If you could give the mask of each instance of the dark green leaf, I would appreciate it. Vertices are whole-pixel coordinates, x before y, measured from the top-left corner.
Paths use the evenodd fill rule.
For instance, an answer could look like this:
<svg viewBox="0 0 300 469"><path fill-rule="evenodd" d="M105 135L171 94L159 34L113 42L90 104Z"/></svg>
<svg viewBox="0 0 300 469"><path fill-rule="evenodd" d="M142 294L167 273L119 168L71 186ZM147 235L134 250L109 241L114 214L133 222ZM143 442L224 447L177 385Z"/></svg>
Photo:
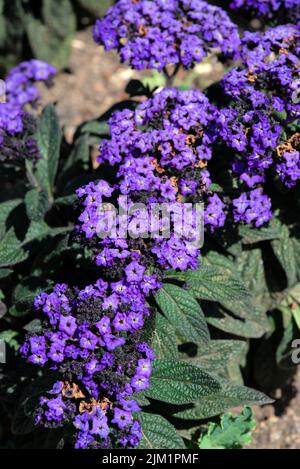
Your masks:
<svg viewBox="0 0 300 469"><path fill-rule="evenodd" d="M138 418L141 424L142 428L142 433L143 437L139 446L140 449L184 449L185 447L184 443L182 439L176 431L172 424L171 424L165 419L159 415L142 412L138 414Z"/></svg>
<svg viewBox="0 0 300 469"><path fill-rule="evenodd" d="M180 335L188 341L201 341L205 343L209 342L209 333L203 313L198 303L189 291L183 289L175 285L165 283L155 296L156 301L164 315L168 320L176 329Z"/></svg>
<svg viewBox="0 0 300 469"><path fill-rule="evenodd" d="M241 281L236 278L227 270L202 264L197 271L191 271L175 273L167 273L167 277L175 278L187 283L188 286L194 294L196 298L213 301L223 302L224 301L234 301L247 298L250 294L248 290Z"/></svg>
<svg viewBox="0 0 300 469"><path fill-rule="evenodd" d="M224 382L221 390L212 395L198 399L198 401L194 406L189 409L177 412L174 416L184 419L193 420L206 419L218 415L231 408L243 405L260 405L272 403L272 400L262 393L247 387Z"/></svg>
<svg viewBox="0 0 300 469"><path fill-rule="evenodd" d="M41 155L41 157L38 162L35 174L37 180L41 188L47 192L50 202L53 198L53 189L57 170L60 151L61 140L62 136L57 116L53 105L49 104L44 109L42 113L37 133L37 139Z"/></svg>
<svg viewBox="0 0 300 469"><path fill-rule="evenodd" d="M191 358L186 358L185 362L202 368L219 375L224 378L233 378L233 374L239 376L236 371L245 355L247 348L247 343L239 340L212 340L205 346L198 345L198 352L196 356Z"/></svg>
<svg viewBox="0 0 300 469"><path fill-rule="evenodd" d="M208 373L196 367L179 361L171 360L156 360L153 366L153 370L150 383L150 388L146 392L147 397L173 404L186 404L197 400L202 396L206 396L217 392L221 387L217 379Z"/></svg>
<svg viewBox="0 0 300 469"><path fill-rule="evenodd" d="M28 253L23 250L21 242L16 238L15 232L13 228L11 228L0 241L0 267L12 266L24 261L28 258Z"/></svg>
<svg viewBox="0 0 300 469"><path fill-rule="evenodd" d="M294 254L294 245L290 235L288 227L285 225L280 225L280 239L275 239L271 242L274 252L284 271L286 275L288 282L288 286L292 286L296 283L297 279L297 269L296 262Z"/></svg>
<svg viewBox="0 0 300 469"><path fill-rule="evenodd" d="M26 193L25 198L26 211L28 216L30 220L37 221L43 219L49 207L48 196L46 192L37 188L34 188Z"/></svg>
<svg viewBox="0 0 300 469"><path fill-rule="evenodd" d="M177 343L175 331L173 327L161 314L157 313L156 316L156 322L153 340L152 344L152 348L155 354L157 359L177 359L178 357Z"/></svg>

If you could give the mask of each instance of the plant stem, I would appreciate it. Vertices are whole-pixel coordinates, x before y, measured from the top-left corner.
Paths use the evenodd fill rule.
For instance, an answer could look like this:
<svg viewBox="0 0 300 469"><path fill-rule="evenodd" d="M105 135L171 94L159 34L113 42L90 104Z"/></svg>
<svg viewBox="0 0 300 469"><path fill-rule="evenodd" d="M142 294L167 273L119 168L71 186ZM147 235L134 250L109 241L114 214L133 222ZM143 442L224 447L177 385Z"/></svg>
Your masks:
<svg viewBox="0 0 300 469"><path fill-rule="evenodd" d="M166 80L166 87L169 88L173 86L173 83L176 76L180 68L180 64L178 62L174 68L173 72L170 75L166 67L164 67L163 72L165 76Z"/></svg>

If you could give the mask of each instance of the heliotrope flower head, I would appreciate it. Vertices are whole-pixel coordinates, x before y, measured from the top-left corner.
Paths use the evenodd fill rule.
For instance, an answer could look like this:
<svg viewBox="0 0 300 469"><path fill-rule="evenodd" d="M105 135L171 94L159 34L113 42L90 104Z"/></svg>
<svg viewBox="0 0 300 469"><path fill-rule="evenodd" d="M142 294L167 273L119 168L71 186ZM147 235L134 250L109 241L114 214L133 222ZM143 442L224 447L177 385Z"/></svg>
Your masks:
<svg viewBox="0 0 300 469"><path fill-rule="evenodd" d="M38 149L34 138L34 134L36 130L36 124L34 116L29 113L30 108L36 108L39 102L40 97L38 89L35 83L42 80L47 85L51 84L51 79L56 72L55 68L44 62L34 59L26 62L23 62L9 72L5 81L5 102L0 103L0 159L4 161L22 161L26 159L35 160L38 156Z"/></svg>
<svg viewBox="0 0 300 469"><path fill-rule="evenodd" d="M95 248L97 264L103 268L121 266L127 277L140 282L144 277L146 269L177 269L196 268L199 249L191 245L192 223L193 215L188 221L188 215L184 219L190 229L179 229L166 239L162 234L168 227L168 222L171 218L172 227L176 228L175 204L177 215L184 217L184 202L201 202L206 198L209 191L210 181L207 165L212 156L212 147L214 140L213 124L217 115L217 109L210 104L204 94L197 90L181 91L172 88L163 90L141 104L134 110L125 110L115 113L110 120L110 139L102 143L98 160L100 164L108 164L115 169L117 183L103 196L102 187L105 182L92 183L78 190L77 194L81 198L84 210L78 219L81 223L79 229ZM129 236L117 240L97 238L99 223L99 203L109 202L108 195L120 204L120 197L125 197L128 213L136 203L145 203L148 209L158 204L166 204L170 210L159 220L153 219L149 220L149 212L145 213L141 210L126 221L128 225L134 233L134 239ZM138 217L139 222L134 228L134 221ZM220 202L218 212L225 206ZM151 237L147 236L151 230Z"/></svg>
<svg viewBox="0 0 300 469"><path fill-rule="evenodd" d="M250 103L252 107L257 109L266 108L280 112L285 111L292 117L300 116L300 84L299 80L300 68L299 58L300 48L300 31L298 27L290 24L269 29L263 33L255 33L245 32L242 43L242 53L243 68L234 70L227 75L223 81L223 86L225 93L232 97L241 99Z"/></svg>
<svg viewBox="0 0 300 469"><path fill-rule="evenodd" d="M215 47L226 57L233 58L238 54L239 40L238 29L231 21L225 11L202 0L119 0L115 5L111 7L103 18L98 20L94 28L94 39L108 50L117 49L123 62L128 61L132 67L138 70L147 68L162 70L167 64L180 64L185 68L190 68L201 61Z"/></svg>
<svg viewBox="0 0 300 469"><path fill-rule="evenodd" d="M268 196L263 194L262 188L258 188L253 190L248 193L242 193L238 198L233 200L234 211L233 209L234 220L237 222L244 222L247 224L253 223L257 228L269 221L272 217L271 205L271 201Z"/></svg>
<svg viewBox="0 0 300 469"><path fill-rule="evenodd" d="M143 294L132 279L132 283L124 281L110 284L100 281L81 290L68 288L66 284L56 285L52 293L41 293L35 300L35 307L41 316L42 322L42 329L40 333L29 333L25 342L21 348L22 355L33 364L47 367L58 374L60 378L46 396L41 397L35 417L36 424L52 427L73 423L75 435L75 448L104 448L128 446L137 446L140 438L139 424L134 420L133 413L140 410L132 397L134 393L148 388L154 354L148 346L141 338L141 330L150 312Z"/></svg>
<svg viewBox="0 0 300 469"><path fill-rule="evenodd" d="M229 147L233 149L236 157L233 162L233 169L250 188L265 181L266 171L270 169L285 184L289 187L293 186L298 178L298 169L297 154L283 156L278 162L278 146L288 146L291 139L295 141L294 129L291 125L299 120L300 114L300 64L299 60L300 44L300 30L292 24L269 29L264 33L245 33L243 40L242 55L243 65L227 74L222 82L223 89L228 97L232 100L229 106L221 111L219 120L220 124L220 135ZM291 166L294 170L293 178L289 177L292 172ZM293 149L287 153L293 153L297 148Z"/></svg>

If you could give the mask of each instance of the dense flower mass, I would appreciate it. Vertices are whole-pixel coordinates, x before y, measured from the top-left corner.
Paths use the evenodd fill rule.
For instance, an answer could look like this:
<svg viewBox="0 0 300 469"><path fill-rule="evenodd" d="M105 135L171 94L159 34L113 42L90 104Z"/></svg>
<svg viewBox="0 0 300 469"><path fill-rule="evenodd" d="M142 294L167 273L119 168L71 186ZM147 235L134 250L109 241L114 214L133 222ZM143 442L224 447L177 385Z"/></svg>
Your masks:
<svg viewBox="0 0 300 469"><path fill-rule="evenodd" d="M235 156L232 163L233 170L251 189L258 184L262 184L266 181L267 170L272 172L288 187L294 186L299 178L299 140L295 131L295 123L299 120L300 112L300 65L299 61L300 41L300 30L291 24L271 29L263 33L246 33L243 42L242 54L243 66L233 70L223 79L223 88L227 96L235 101L220 112L220 135L227 145L233 149Z"/></svg>
<svg viewBox="0 0 300 469"><path fill-rule="evenodd" d="M220 8L213 6L202 0L119 0L114 6L110 8L104 18L98 20L94 28L94 39L100 44L105 46L106 50L118 49L122 62L128 61L132 67L138 70L147 68L161 70L168 64L180 64L185 68L191 68L197 63L202 61L212 48L216 48L226 57L233 58L237 55L239 44L238 29L231 21L226 13Z"/></svg>
<svg viewBox="0 0 300 469"><path fill-rule="evenodd" d="M48 64L38 60L31 60L22 63L13 69L8 75L5 82L5 102L0 103L0 144L1 154L0 159L4 161L16 161L29 159L34 160L38 157L38 149L34 137L36 126L35 119L27 110L28 106L35 108L38 103L40 98L38 89L34 83L38 81L43 81L48 85L52 77L56 72L55 68Z"/></svg>
<svg viewBox="0 0 300 469"><path fill-rule="evenodd" d="M92 183L76 192L83 198L85 209L79 219L82 223L80 228L86 238L96 240L96 252L100 250L96 257L97 264L101 266L121 265L123 269L130 261L136 261L142 264L144 269L158 265L161 269L179 269L196 268L199 249L190 241L198 241L189 234L196 228L193 224L196 214L192 210L190 223L185 223L185 227L176 238L175 233L166 239L162 235L163 227L170 215L174 217L173 210L175 205L178 212L184 208L182 202L202 202L211 194L209 190L211 180L206 166L212 155L212 146L214 139L212 127L217 111L200 91L179 91L175 89L166 89L138 106L134 111L127 110L115 113L110 120L111 139L106 141L101 145L99 159L100 164L106 163L116 168L117 185L114 190L114 197L126 197L128 209L135 203L146 202L149 207L164 203L169 205L170 209L166 214L166 220L157 221L158 227L149 226L148 218L141 221L142 213L139 217L143 232L152 234L145 240L128 238L120 240L99 240L96 236L99 213L97 209L104 197L111 197L113 191L107 183L101 180L98 184ZM221 200L218 205L215 200L210 203L205 219L207 224L213 229L224 225L225 217Z"/></svg>
<svg viewBox="0 0 300 469"><path fill-rule="evenodd" d="M110 138L101 142L98 161L108 180L95 180L77 190L81 211L76 229L76 240L92 252L98 275L98 281L81 289L63 284L56 285L51 293L40 293L33 304L42 319L41 331L29 333L20 350L29 363L48 368L56 376L54 386L41 397L35 415L36 424L54 428L68 424L73 425L75 448L137 447L142 436L140 426L134 415L139 410L137 394L148 389L154 354L143 338L142 331L152 312L148 304L150 296L160 290L165 270L183 271L198 268L202 224L208 233L213 233L227 223L246 224L259 228L272 218L271 199L268 194L268 177L282 188L293 188L300 179L300 135L297 130L300 114L300 31L293 25L280 26L262 33L246 33L241 44L236 28L222 10L201 0L119 0L94 27L94 38L108 50L117 48L123 62L128 60L135 69L154 68L162 70L170 63L190 68L205 57L212 48L217 48L227 57L235 58L242 43L241 64L226 75L221 84L225 98L223 108L217 109L200 90L164 89L131 109L114 112L109 121ZM38 61L32 61L15 68L7 78L7 103L0 106L0 145L2 154L38 155L38 151L33 136L35 123L25 106L36 106L38 95L34 81L48 81L54 72L53 68ZM288 9L294 2L273 1L259 3L259 13L267 15L285 5ZM239 2L235 0L232 7L253 6L256 2ZM211 163L221 160L220 185L215 180L220 172ZM204 203L204 213L197 213L197 203Z"/></svg>
<svg viewBox="0 0 300 469"><path fill-rule="evenodd" d="M279 20L289 19L291 21L296 20L294 21L300 20L300 5L298 0L232 0L230 5L232 9L235 9L247 11L268 19L276 17Z"/></svg>
<svg viewBox="0 0 300 469"><path fill-rule="evenodd" d="M35 417L36 424L41 424L47 427L56 427L71 422L75 426L76 440L74 445L78 448L108 448L122 446L137 446L141 437L139 423L133 419L133 413L140 410L132 395L148 388L151 371L151 361L154 357L153 353L141 339L140 331L146 318L150 313L137 282L124 280L109 284L100 279L95 285L91 285L82 290L72 289L63 284L57 285L51 294L43 293L35 299L35 309L40 312L43 319L41 333L30 334L21 349L23 356L36 365L48 367L59 374L60 379L48 393L40 399L40 404Z"/></svg>

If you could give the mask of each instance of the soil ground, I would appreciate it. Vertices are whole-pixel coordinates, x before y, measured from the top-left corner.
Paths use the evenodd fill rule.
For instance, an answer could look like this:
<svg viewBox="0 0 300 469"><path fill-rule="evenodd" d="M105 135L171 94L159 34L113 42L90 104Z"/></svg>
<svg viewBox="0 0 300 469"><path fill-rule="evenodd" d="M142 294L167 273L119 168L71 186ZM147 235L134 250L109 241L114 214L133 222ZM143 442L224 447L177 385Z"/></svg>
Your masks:
<svg viewBox="0 0 300 469"><path fill-rule="evenodd" d="M134 78L139 79L142 75L121 64L114 53L105 53L102 48L94 44L90 30L85 30L77 33L72 44L72 53L68 69L60 73L51 89L43 92L43 102L52 101L57 102L57 110L64 129L66 140L71 143L76 127L84 121L98 117L117 102L129 98L124 90L128 82ZM285 388L278 391L278 398L275 404L255 408L257 427L254 433L253 443L248 448L255 449L271 448L282 449L291 448L300 450L300 367L292 383ZM193 74L193 79L202 89L223 75L223 66L214 61L209 61L198 66Z"/></svg>

